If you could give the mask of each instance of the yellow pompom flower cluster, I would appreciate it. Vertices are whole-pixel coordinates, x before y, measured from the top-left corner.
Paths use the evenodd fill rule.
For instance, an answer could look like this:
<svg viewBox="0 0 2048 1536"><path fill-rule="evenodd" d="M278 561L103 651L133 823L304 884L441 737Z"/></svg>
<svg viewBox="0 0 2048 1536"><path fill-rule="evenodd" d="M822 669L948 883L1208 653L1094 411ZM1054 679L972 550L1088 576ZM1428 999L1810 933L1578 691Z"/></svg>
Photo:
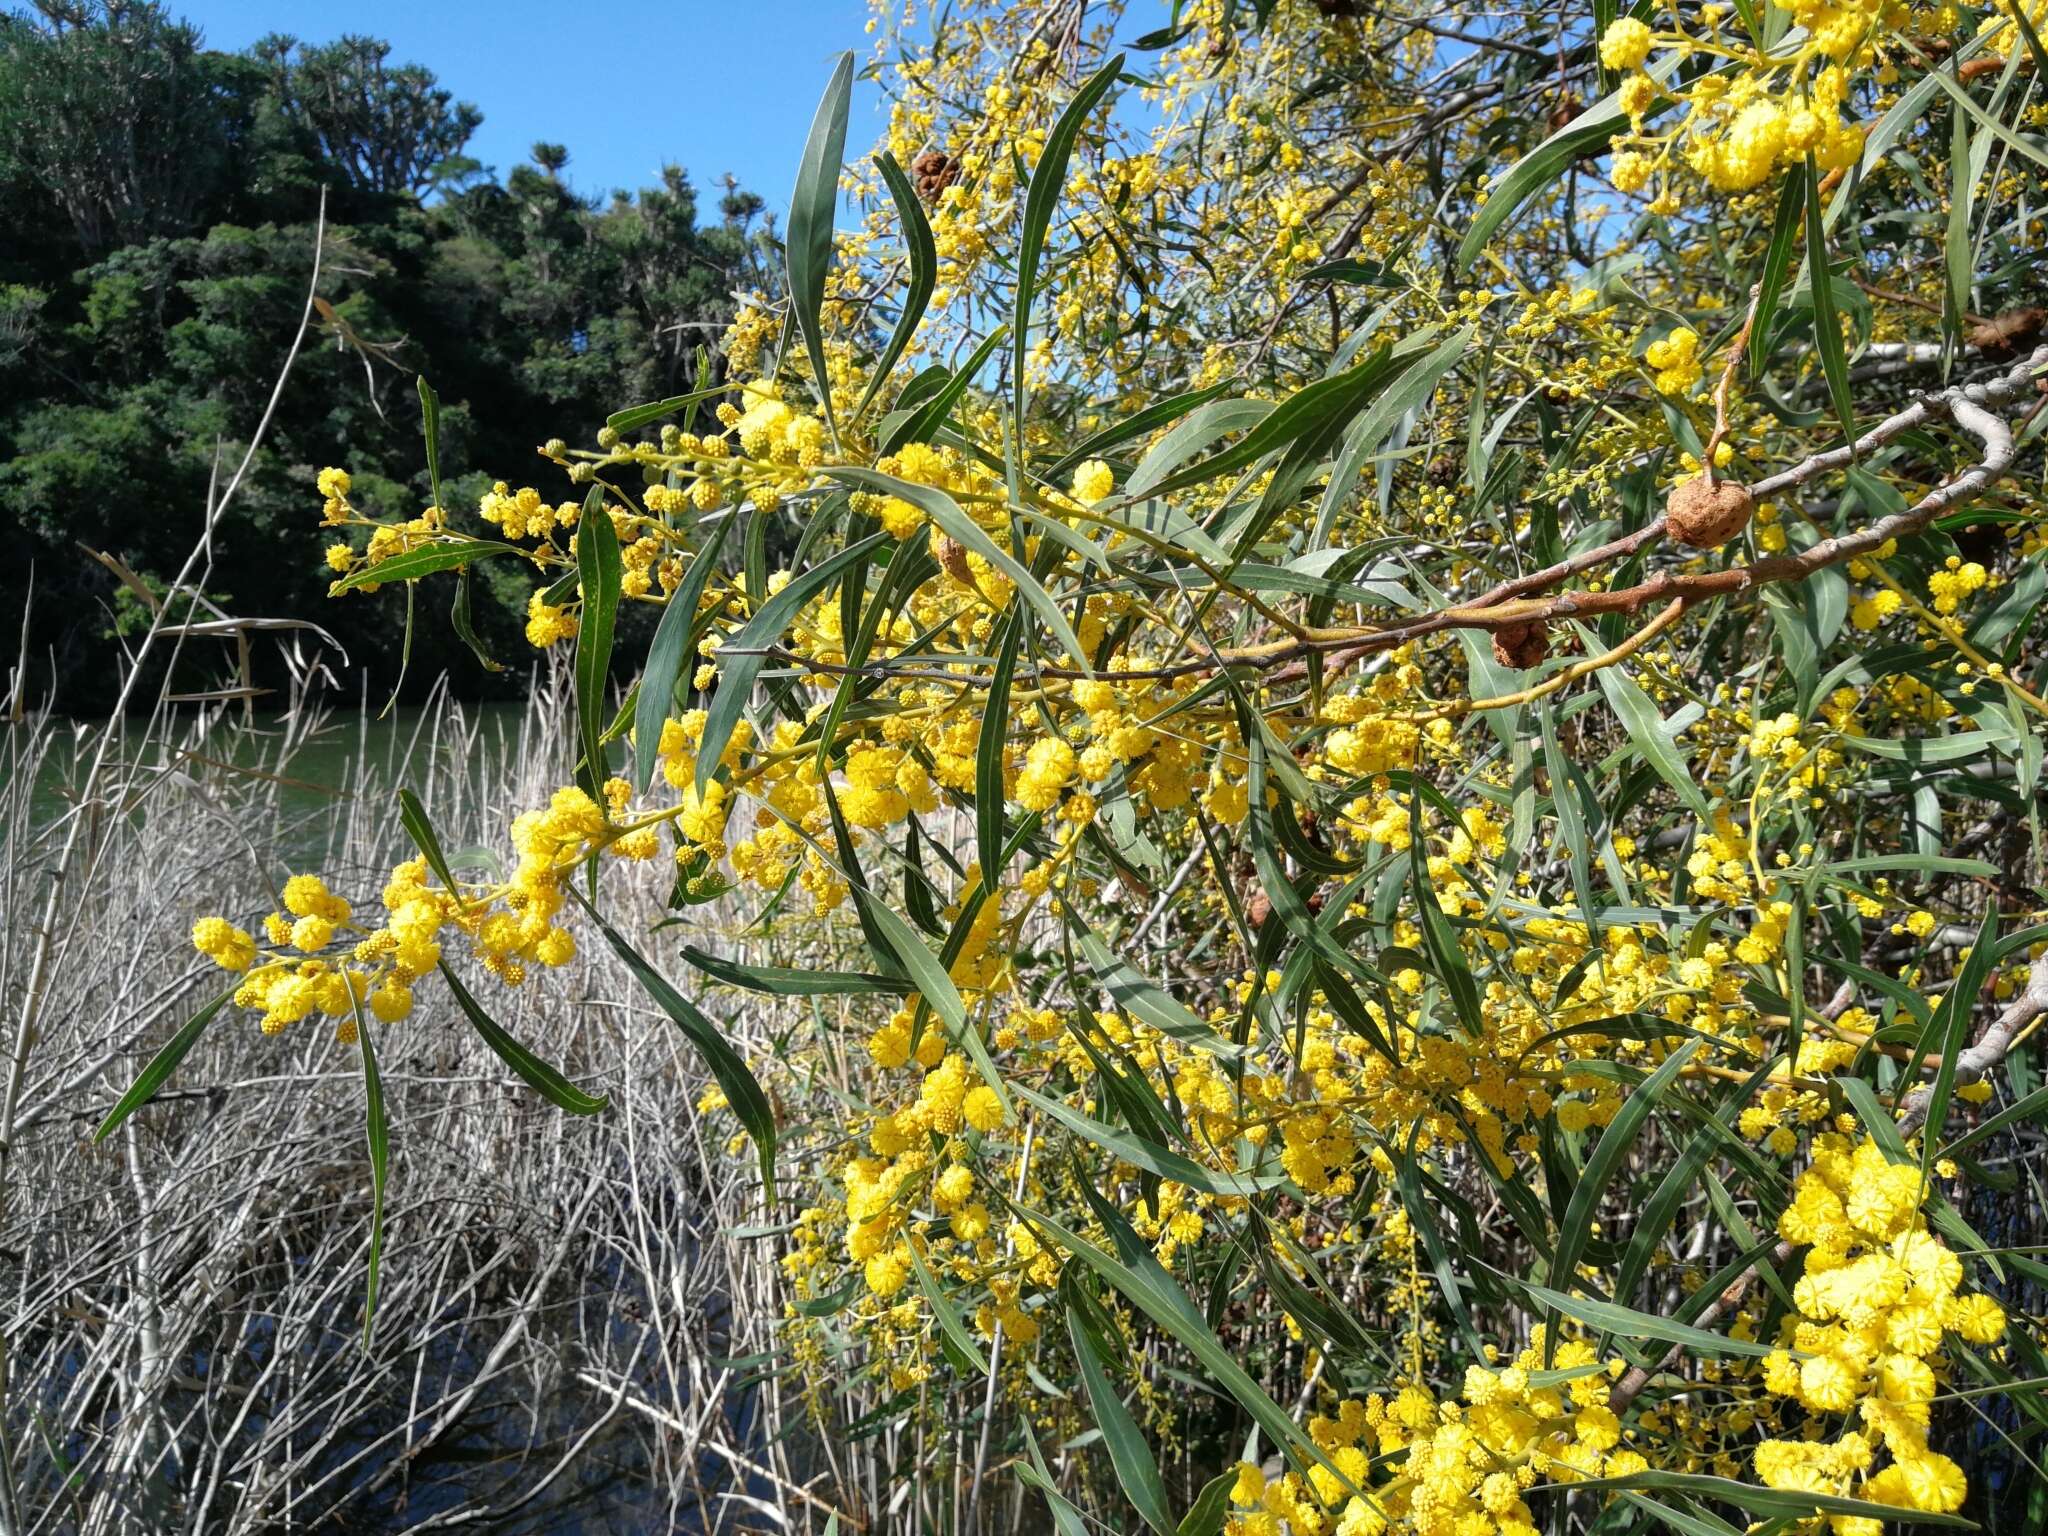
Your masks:
<svg viewBox="0 0 2048 1536"><path fill-rule="evenodd" d="M223 968L232 971L247 971L253 963L257 952L253 936L219 916L207 916L197 920L192 931L192 942L201 953L214 960Z"/></svg>
<svg viewBox="0 0 2048 1536"><path fill-rule="evenodd" d="M1047 811L1057 804L1062 791L1073 778L1079 766L1079 758L1070 743L1056 736L1034 741L1027 752L1025 764L1015 780L1014 799L1029 810Z"/></svg>
<svg viewBox="0 0 2048 1536"><path fill-rule="evenodd" d="M1523 1493L1535 1485L1630 1474L1647 1466L1641 1454L1623 1446L1624 1427L1608 1405L1610 1382L1623 1369L1620 1359L1602 1361L1584 1341L1561 1340L1546 1366L1546 1329L1536 1326L1529 1346L1504 1367L1469 1366L1461 1401L1439 1402L1420 1386L1407 1386L1393 1396L1341 1401L1335 1417L1316 1416L1307 1428L1328 1463L1268 1481L1251 1465L1241 1463L1231 1490L1232 1503L1253 1508L1232 1517L1231 1536L1279 1536L1283 1530L1335 1532L1335 1536L1376 1536L1387 1530L1418 1536L1536 1536L1538 1526ZM1391 1467L1393 1480L1375 1487L1370 1478L1375 1464Z"/></svg>
<svg viewBox="0 0 2048 1536"><path fill-rule="evenodd" d="M1610 70L1627 71L1640 68L1647 59L1653 40L1652 30L1646 23L1632 16L1622 16L1610 22L1599 40L1599 51L1602 64Z"/></svg>
<svg viewBox="0 0 2048 1536"><path fill-rule="evenodd" d="M1700 336L1691 327L1680 327L1665 337L1649 344L1644 359L1655 372L1655 385L1659 392L1679 397L1690 393L1702 378L1702 366L1699 358Z"/></svg>
<svg viewBox="0 0 2048 1536"><path fill-rule="evenodd" d="M262 952L251 934L218 916L201 917L192 928L193 945L227 971L244 973L232 996L238 1005L261 1010L261 1030L274 1034L318 1011L339 1020L342 1038L353 1039L355 1011L371 994L372 975L313 955L331 945L353 916L349 904L331 892L317 875L301 874L288 878L281 893L284 909L270 914L262 924L271 952Z"/></svg>
<svg viewBox="0 0 2048 1536"><path fill-rule="evenodd" d="M427 506L414 518L385 523L363 516L347 501L353 482L346 471L330 467L321 471L316 481L323 498L321 527L367 527L371 533L360 555L347 543L330 544L324 553L327 568L344 577L357 570L358 566L375 567L397 555L447 539L447 517L440 506ZM377 582L363 582L359 589L367 593L377 591ZM330 591L341 591L339 582Z"/></svg>
<svg viewBox="0 0 2048 1536"><path fill-rule="evenodd" d="M816 417L798 410L783 398L780 389L770 381L756 380L743 387L743 404L739 417L732 425L745 458L797 469L815 468L820 462L826 442L826 425ZM807 482L799 476L794 485L799 489Z"/></svg>
<svg viewBox="0 0 2048 1536"><path fill-rule="evenodd" d="M352 480L348 471L335 467L327 467L319 471L316 481L317 490L324 500L323 513L323 525L338 526L348 519L350 511L347 500L352 488Z"/></svg>
<svg viewBox="0 0 2048 1536"><path fill-rule="evenodd" d="M548 538L556 528L573 528L580 517L580 505L572 500L550 507L533 487L523 487L514 492L506 482L499 481L480 499L478 511L481 520L495 526L507 539Z"/></svg>
<svg viewBox="0 0 2048 1536"><path fill-rule="evenodd" d="M876 461L876 470L908 482L946 491L958 497L991 494L1001 491L1001 482L984 467L951 447L926 443L909 443ZM892 537L905 541L927 526L925 511L903 498L862 493L853 498L856 509L876 515Z"/></svg>
<svg viewBox="0 0 2048 1536"><path fill-rule="evenodd" d="M1757 1474L1771 1487L1795 1491L1843 1493L1912 1510L1949 1513L1960 1506L1968 1489L1960 1467L1927 1444L1931 1403L1939 1387L1942 1347L1949 1334L1974 1345L1994 1342L2006 1328L2003 1311L1990 1296L1958 1294L1964 1276L1958 1259L1928 1230L1922 1207L1926 1190L1918 1165L1892 1162L1875 1141L1831 1133L1816 1139L1812 1165L1800 1177L1778 1227L1781 1237L1807 1246L1804 1274L1792 1292L1799 1313L1784 1320L1783 1345L1763 1362L1765 1388L1821 1416L1854 1414L1862 1423L1837 1439L1767 1440L1755 1452ZM1879 1536L1877 1521L1836 1517L1837 1536ZM1890 1451L1890 1463L1873 1471L1880 1451Z"/></svg>
<svg viewBox="0 0 2048 1536"><path fill-rule="evenodd" d="M1943 567L1930 574L1927 582L1935 611L1943 615L1953 615L1965 599L1988 584L1990 578L1984 566L1976 561L1963 562L1958 556L1950 556Z"/></svg>
<svg viewBox="0 0 2048 1536"><path fill-rule="evenodd" d="M1848 1066L1859 1052L1853 1040L1807 1037L1802 1040L1795 1063L1780 1062L1773 1070L1758 1100L1742 1111L1738 1123L1743 1135L1762 1142L1777 1156L1790 1156L1800 1144L1797 1126L1817 1124L1827 1118L1832 1110L1825 1092L1798 1086L1794 1079L1816 1080ZM1847 1032L1869 1027L1869 1017L1862 1009L1850 1008L1835 1021L1838 1028Z"/></svg>
<svg viewBox="0 0 2048 1536"><path fill-rule="evenodd" d="M1112 495L1115 481L1114 472L1107 463L1099 459L1091 459L1081 464L1074 473L1072 484L1073 498L1084 505L1091 505Z"/></svg>
<svg viewBox="0 0 2048 1536"><path fill-rule="evenodd" d="M1859 598L1851 606L1850 621L1857 630L1867 632L1878 628L1901 609L1903 601L1899 593L1888 589L1882 589Z"/></svg>
<svg viewBox="0 0 2048 1536"><path fill-rule="evenodd" d="M849 749L843 769L845 786L840 793L840 804L848 821L856 826L879 830L904 820L913 810L927 814L937 807L937 795L929 775L918 759L897 746L861 744Z"/></svg>
<svg viewBox="0 0 2048 1536"><path fill-rule="evenodd" d="M560 789L546 809L521 814L510 829L518 862L506 883L471 895L431 885L424 855L397 865L380 894L386 920L373 930L356 923L352 907L315 874L294 874L281 891L284 910L271 913L262 924L269 950L260 949L252 936L220 916L202 917L191 930L194 946L227 970L245 973L233 997L238 1005L260 1009L262 1030L272 1034L318 1010L342 1020L341 1037L353 1039L356 1006L363 1003L380 1022L395 1023L413 1011L412 983L441 966L440 932L451 925L467 935L476 958L508 985L520 983L533 963L551 967L568 964L576 955L575 937L553 920L564 902L563 873L602 848L631 856L634 832L620 831L580 787ZM349 939L352 968L320 952Z"/></svg>
<svg viewBox="0 0 2048 1536"><path fill-rule="evenodd" d="M1893 0L1796 0L1789 8L1806 33L1796 52L1766 53L1747 36L1724 33L1725 7L1705 6L1698 19L1704 35L1656 34L1642 21L1624 16L1610 23L1599 40L1600 59L1611 70L1632 72L1622 86L1621 104L1634 124L1634 133L1618 143L1612 175L1619 190L1638 191L1654 169L1681 148L1685 164L1718 192L1736 194L1756 188L1776 174L1811 160L1824 173L1852 166L1863 151L1863 129L1847 116L1859 72L1874 59L1887 35L1904 27L1908 12ZM1659 85L1642 71L1652 47L1666 41L1682 53L1709 52L1736 60L1735 70L1704 73L1683 90ZM1678 97L1688 108L1684 121L1672 132L1651 135L1643 120L1661 91Z"/></svg>

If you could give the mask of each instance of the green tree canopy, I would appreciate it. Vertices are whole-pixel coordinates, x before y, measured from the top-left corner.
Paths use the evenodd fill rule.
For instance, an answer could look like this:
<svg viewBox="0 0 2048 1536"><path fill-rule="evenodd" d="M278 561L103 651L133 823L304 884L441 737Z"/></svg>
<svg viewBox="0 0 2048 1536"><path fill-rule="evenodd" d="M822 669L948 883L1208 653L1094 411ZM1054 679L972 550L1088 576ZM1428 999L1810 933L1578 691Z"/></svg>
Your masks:
<svg viewBox="0 0 2048 1536"><path fill-rule="evenodd" d="M61 707L84 712L106 704L124 592L87 550L110 554L152 585L171 577L198 526L210 486L240 462L305 310L324 193L323 259L313 323L270 430L216 542L207 594L234 614L317 618L386 689L396 681L405 617L384 604L324 602L331 575L299 535L317 514L311 477L325 463L349 462L365 497L390 514L412 515L430 501L413 379L427 376L442 399L442 494L459 522L491 484L482 467L516 475L561 420L597 422L624 397L656 398L688 386L699 352L731 318L733 293L769 286L758 200L727 181L708 220L688 173L672 164L654 188L587 199L563 179L570 149L548 144L499 181L463 153L482 116L418 64L393 64L388 43L353 35L319 46L274 33L244 55L207 50L198 31L157 5L113 0L43 0L35 10L0 15L0 502L22 553L5 578L11 608L30 600L30 649ZM420 628L411 660L415 687L448 670L464 691L506 687L438 623ZM510 580L471 596L484 646L510 652L523 618L524 588ZM182 661L205 684L219 657L191 646Z"/></svg>

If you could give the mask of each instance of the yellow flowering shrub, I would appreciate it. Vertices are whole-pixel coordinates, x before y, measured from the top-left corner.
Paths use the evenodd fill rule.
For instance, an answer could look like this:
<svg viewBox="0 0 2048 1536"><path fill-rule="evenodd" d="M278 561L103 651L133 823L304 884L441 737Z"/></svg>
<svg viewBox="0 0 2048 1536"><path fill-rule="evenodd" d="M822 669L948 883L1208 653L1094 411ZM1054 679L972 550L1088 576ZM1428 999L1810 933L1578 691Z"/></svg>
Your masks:
<svg viewBox="0 0 2048 1536"><path fill-rule="evenodd" d="M757 1165L761 1220L778 1245L789 1360L822 1440L911 1424L945 1487L1029 1483L1063 1524L1240 1536L1526 1536L1556 1528L1727 1530L1723 1512L1845 1536L1989 1505L1961 1392L1996 1388L2038 1415L2036 1329L1972 1217L1986 1138L2015 1136L2037 1109L2030 1039L2048 1009L2041 857L2040 321L1980 329L2037 247L2043 198L2014 136L2027 18L1836 2L1567 17L1554 49L1515 42L1489 12L1321 3L1084 8L971 2L928 18L877 10L874 65L892 89L875 159L842 165L850 58L829 87L792 202L786 287L751 298L698 392L622 411L480 499L382 523L356 510L344 469L316 475L338 597L494 560L534 569L526 639L575 678L581 762L549 800L512 820L496 873L448 861L419 802L399 808L415 852L375 892L293 875L275 912L202 916L192 942L232 978L223 1002L267 1032L325 1019L374 1076L379 1031L470 1025L565 1109L604 1108L490 1022L490 985L539 985L593 944L623 955L712 1076L701 1106ZM622 900L620 862L657 870L683 950L653 959ZM775 1050L743 1055L719 1020L776 1009ZM659 614L644 657L616 643L625 604Z"/></svg>

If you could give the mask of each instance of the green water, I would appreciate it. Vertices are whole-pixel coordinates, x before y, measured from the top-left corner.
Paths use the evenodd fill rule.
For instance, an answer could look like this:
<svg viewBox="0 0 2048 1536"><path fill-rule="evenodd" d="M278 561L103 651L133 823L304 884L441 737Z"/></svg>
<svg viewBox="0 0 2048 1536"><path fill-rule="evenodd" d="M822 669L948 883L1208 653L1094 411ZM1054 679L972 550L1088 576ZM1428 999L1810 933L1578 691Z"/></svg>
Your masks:
<svg viewBox="0 0 2048 1536"><path fill-rule="evenodd" d="M142 744L139 725L115 752L171 769L184 782L227 800L263 804L280 854L317 857L331 851L343 827L364 808L352 802L365 798L385 808L398 787L459 779L479 797L502 793L502 773L515 754L526 707L517 702L399 707L386 713L333 711L312 729L260 713L247 723L238 714L202 733L194 720L181 721L171 732L172 748ZM94 756L105 721L59 724L37 771L31 804L34 821L47 826L70 810ZM135 813L146 818L165 797L146 795ZM0 774L13 772L14 756L9 753Z"/></svg>

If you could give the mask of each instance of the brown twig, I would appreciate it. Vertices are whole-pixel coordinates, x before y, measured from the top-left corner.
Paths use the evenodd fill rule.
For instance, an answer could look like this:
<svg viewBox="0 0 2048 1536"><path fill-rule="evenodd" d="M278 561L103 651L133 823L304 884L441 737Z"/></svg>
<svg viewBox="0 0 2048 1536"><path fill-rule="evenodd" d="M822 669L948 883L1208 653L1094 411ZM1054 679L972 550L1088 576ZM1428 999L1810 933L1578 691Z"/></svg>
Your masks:
<svg viewBox="0 0 2048 1536"><path fill-rule="evenodd" d="M1418 724L1532 702L1583 678L1627 659L1683 615L1687 602L1683 597L1673 600L1655 619L1614 647L1598 655L1574 662L1541 682L1509 694L1488 698L1458 700L1435 709L1394 716L1397 720Z"/></svg>
<svg viewBox="0 0 2048 1536"><path fill-rule="evenodd" d="M1715 485L1715 456L1729 429L1727 411L1733 380L1743 358L1755 319L1761 289L1759 285L1751 289L1750 301L1745 317L1729 349L1728 356L1712 396L1715 413L1715 425L1702 453L1701 477L1710 489Z"/></svg>
<svg viewBox="0 0 2048 1536"><path fill-rule="evenodd" d="M1945 415L1984 444L1981 461L1923 497L1918 503L1856 532L1825 539L1803 552L1716 571L1684 573L1664 571L1635 586L1594 593L1568 593L1541 603L1503 600L1497 593L1527 594L1611 554L1631 552L1664 532L1661 518L1628 538L1502 587L1471 604L1452 608L1343 644L1314 638L1266 648L1253 664L1270 664L1279 652L1333 651L1332 669L1433 633L1456 628L1500 629L1515 625L1610 613L1631 613L1681 597L1691 602L1804 579L1818 570L1879 549L1888 541L1917 533L1941 513L1976 496L2008 470L2015 455L2014 431L1991 409L2011 403L2030 387L2035 371L2048 363L2046 346L1992 381L1928 395L1882 422L1851 444L1822 452L1748 487L1757 501L1808 482L1937 417ZM1189 663L1169 675L1201 669L1202 663ZM1273 682L1285 681L1294 674L1283 672Z"/></svg>
<svg viewBox="0 0 2048 1536"><path fill-rule="evenodd" d="M1930 300L1884 288L1857 277L1852 279L1859 289L1872 298L1919 309L1937 316L1945 313L1942 305ZM1988 323L1987 318L1972 311L1964 311L1961 317L1967 324L1980 325Z"/></svg>

